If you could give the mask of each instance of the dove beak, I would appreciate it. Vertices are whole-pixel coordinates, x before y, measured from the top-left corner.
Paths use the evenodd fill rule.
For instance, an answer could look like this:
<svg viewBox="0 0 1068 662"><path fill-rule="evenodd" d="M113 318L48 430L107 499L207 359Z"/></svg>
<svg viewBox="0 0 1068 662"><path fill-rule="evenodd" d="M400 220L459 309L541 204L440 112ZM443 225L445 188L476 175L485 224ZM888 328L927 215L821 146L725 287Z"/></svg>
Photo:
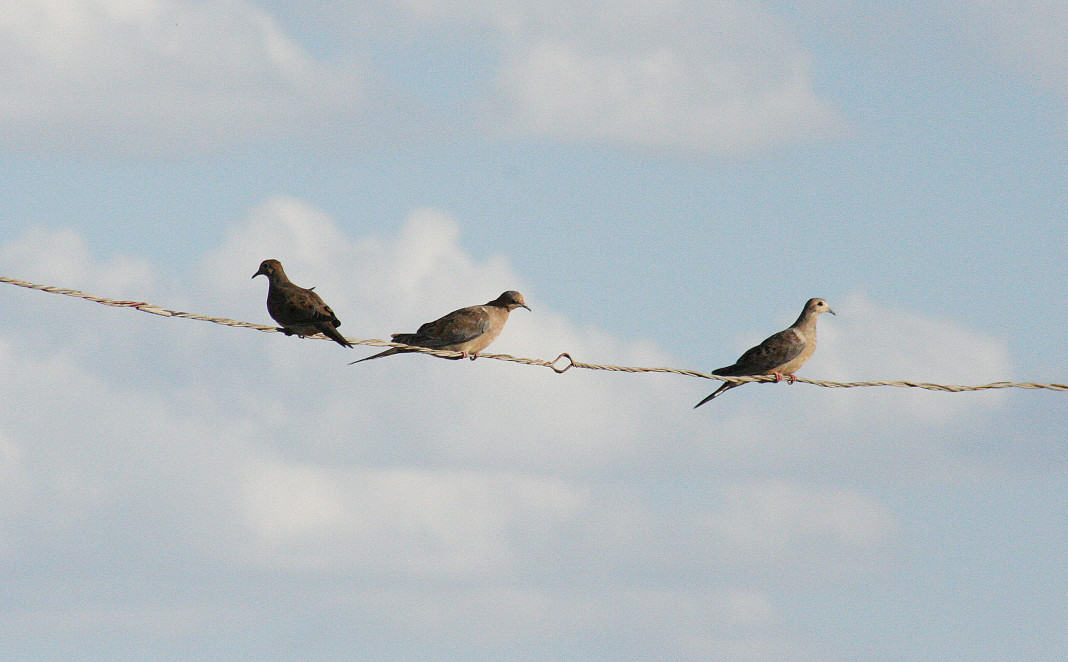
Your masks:
<svg viewBox="0 0 1068 662"><path fill-rule="evenodd" d="M265 275L264 271L261 269L260 269L251 277L254 278L260 275Z"/></svg>
<svg viewBox="0 0 1068 662"><path fill-rule="evenodd" d="M827 312L828 312L831 314L836 316L836 314L832 309L828 308Z"/></svg>
<svg viewBox="0 0 1068 662"><path fill-rule="evenodd" d="M529 306L528 306L524 303L525 304L520 304L521 306L529 311L531 310Z"/></svg>

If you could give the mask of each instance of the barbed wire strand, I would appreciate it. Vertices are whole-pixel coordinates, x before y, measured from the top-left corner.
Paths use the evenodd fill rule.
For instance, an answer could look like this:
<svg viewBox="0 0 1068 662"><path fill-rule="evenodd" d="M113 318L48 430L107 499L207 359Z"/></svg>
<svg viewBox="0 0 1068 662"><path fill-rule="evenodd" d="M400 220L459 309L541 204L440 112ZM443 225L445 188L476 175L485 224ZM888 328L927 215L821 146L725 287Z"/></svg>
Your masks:
<svg viewBox="0 0 1068 662"><path fill-rule="evenodd" d="M633 367L587 363L574 360L569 353L564 352L551 361L500 354L480 353L479 357L523 364L547 367L560 374L572 368L600 371L631 373L670 373L735 383L758 382L774 382L776 377L767 375L736 377L725 377L692 370L666 367ZM158 316L189 319L271 333L283 331L279 327L257 324L166 309L156 305L140 301L107 299L71 289L36 284L0 275L0 281L24 288L78 298L108 306L134 309ZM1012 388L1068 391L1068 385L1055 383L1015 382L1003 381L977 385L952 385L898 380L888 381L841 382L794 377L794 381L827 388L849 388L881 386L915 388L946 392L957 392ZM419 347L375 339L346 339L353 344L380 347L394 347L454 360L462 356L460 352ZM324 335L317 334L309 338L328 340Z"/></svg>

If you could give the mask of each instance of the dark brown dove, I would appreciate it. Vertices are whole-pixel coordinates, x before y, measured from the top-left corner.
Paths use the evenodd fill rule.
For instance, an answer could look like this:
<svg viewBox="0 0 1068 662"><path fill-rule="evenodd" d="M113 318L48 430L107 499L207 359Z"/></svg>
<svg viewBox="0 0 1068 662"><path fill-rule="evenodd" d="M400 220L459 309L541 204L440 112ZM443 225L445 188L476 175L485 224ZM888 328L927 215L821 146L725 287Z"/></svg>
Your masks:
<svg viewBox="0 0 1068 662"><path fill-rule="evenodd" d="M792 326L771 336L756 346L746 351L733 365L713 370L712 375L732 376L774 375L777 382L785 376L793 383L793 375L814 353L817 344L816 323L818 316L825 312L835 313L822 298L812 298L806 303L802 313ZM699 402L694 408L698 407L715 398L727 390L742 384L724 382L719 388Z"/></svg>
<svg viewBox="0 0 1068 662"><path fill-rule="evenodd" d="M415 333L408 334L404 333L391 334L394 342L423 347L461 352L463 356L450 358L475 358L500 335L512 310L519 307L529 309L520 293L515 291L506 291L494 300L482 305L471 306L454 311L434 321L423 324ZM413 351L405 348L392 348L379 353L351 363L356 363L376 358Z"/></svg>
<svg viewBox="0 0 1068 662"><path fill-rule="evenodd" d="M312 288L302 288L292 283L287 277L279 261L272 259L263 261L254 276L265 275L269 280L269 287L267 299L267 308L270 315L281 327L286 335L308 336L321 333L344 347L353 347L336 329L341 324L332 310Z"/></svg>

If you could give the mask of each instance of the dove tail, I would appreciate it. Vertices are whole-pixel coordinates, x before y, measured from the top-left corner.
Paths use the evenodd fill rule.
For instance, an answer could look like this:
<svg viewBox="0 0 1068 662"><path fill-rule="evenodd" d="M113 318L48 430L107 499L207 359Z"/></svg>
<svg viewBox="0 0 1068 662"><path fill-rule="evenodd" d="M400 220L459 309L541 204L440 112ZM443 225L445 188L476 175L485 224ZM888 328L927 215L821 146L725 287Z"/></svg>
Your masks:
<svg viewBox="0 0 1068 662"><path fill-rule="evenodd" d="M735 383L728 382L724 382L718 389L703 399L694 406L695 409L717 397L727 390L740 385Z"/></svg>
<svg viewBox="0 0 1068 662"><path fill-rule="evenodd" d="M346 339L331 325L328 324L318 325L317 326L322 333L343 347L350 348L354 346Z"/></svg>
<svg viewBox="0 0 1068 662"><path fill-rule="evenodd" d="M382 352L357 360L349 363L349 365L353 365L357 363L395 354L403 351L396 348L391 348Z"/></svg>

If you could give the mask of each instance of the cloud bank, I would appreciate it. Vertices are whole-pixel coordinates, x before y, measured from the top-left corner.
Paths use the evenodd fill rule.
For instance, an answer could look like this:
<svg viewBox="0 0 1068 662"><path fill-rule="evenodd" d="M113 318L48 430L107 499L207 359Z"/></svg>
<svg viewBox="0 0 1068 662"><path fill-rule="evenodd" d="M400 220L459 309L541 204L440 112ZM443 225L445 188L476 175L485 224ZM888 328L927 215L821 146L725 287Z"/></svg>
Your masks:
<svg viewBox="0 0 1068 662"><path fill-rule="evenodd" d="M0 114L7 128L0 138L9 148L87 151L106 154L209 153L293 141L327 150L351 143L363 127L396 124L390 135L425 135L460 107L464 116L447 118L448 123L522 139L543 138L682 152L743 153L828 134L837 124L835 106L813 88L811 59L784 23L756 4L730 1L713 3L485 3L476 2L398 3L374 11L344 6L319 10L357 27L344 32L351 55L334 60L314 56L298 21L286 24L256 3L201 4L184 0L148 0L136 3L111 0L33 1L11 6L0 20L0 79L6 84ZM406 82L374 68L374 58L357 54L391 47L417 55L427 44L438 44L461 59L458 69L491 71L491 76L474 77L462 103L448 101L454 91L405 89ZM490 37L471 43L470 30Z"/></svg>
<svg viewBox="0 0 1068 662"><path fill-rule="evenodd" d="M319 125L334 123L359 109L365 97L360 72L338 70L315 60L262 9L244 1L219 4L166 0L127 2L120 0L37 0L8 4L0 20L0 76L6 91L0 102L0 115L6 128L1 135L9 147L89 150L123 154L174 150L211 151L273 136L277 139Z"/></svg>
<svg viewBox="0 0 1068 662"><path fill-rule="evenodd" d="M510 135L688 152L741 153L825 135L837 126L837 110L813 88L810 59L784 22L758 4L732 1L709 3L584 2L558 1L537 4L471 2L467 0L448 0L434 3L397 3L407 18L432 27L478 25L493 32L497 66L489 104L492 120Z"/></svg>
<svg viewBox="0 0 1068 662"><path fill-rule="evenodd" d="M624 650L692 659L762 659L805 647L782 622L782 599L796 588L878 578L893 563L899 516L877 495L849 485L875 475L908 474L909 453L865 454L872 422L816 388L748 385L703 413L689 410L709 385L658 375L567 374L491 361L456 362L409 355L348 367L365 349L149 316L17 289L0 316L0 474L2 486L0 553L13 576L13 594L37 594L33 605L4 604L10 634L26 623L83 638L128 631L143 642L164 639L187 651L227 630L270 632L290 609L307 610L312 621L339 623L329 640L343 646L362 640L367 651L422 656L428 649L495 655L518 647L550 654L588 644L595 658ZM394 238L352 240L327 216L296 198L272 198L232 223L228 237L179 281L136 256L96 256L72 232L32 230L0 248L0 270L54 284L104 289L212 314L266 322L264 282L249 279L261 258L278 257L298 284L317 286L352 337L380 337L524 283L503 255L477 259L464 250L460 223L437 209L412 210ZM819 352L823 368L849 375L882 366L888 371L928 367L949 341L989 360L955 373L946 359L944 376L984 377L1006 359L999 343L952 325L891 310L856 294L835 305L845 323ZM494 350L548 358L561 351L623 364L674 364L665 349L614 337L555 310L552 293L525 291L534 312L517 311ZM927 429L934 447L975 426L990 402L955 404L935 414L886 393L864 401L874 419ZM875 327L911 334L913 341L885 354ZM46 589L57 575L69 580L54 600ZM142 577L141 583L115 583L120 575Z"/></svg>

